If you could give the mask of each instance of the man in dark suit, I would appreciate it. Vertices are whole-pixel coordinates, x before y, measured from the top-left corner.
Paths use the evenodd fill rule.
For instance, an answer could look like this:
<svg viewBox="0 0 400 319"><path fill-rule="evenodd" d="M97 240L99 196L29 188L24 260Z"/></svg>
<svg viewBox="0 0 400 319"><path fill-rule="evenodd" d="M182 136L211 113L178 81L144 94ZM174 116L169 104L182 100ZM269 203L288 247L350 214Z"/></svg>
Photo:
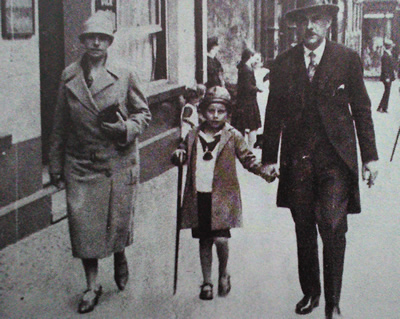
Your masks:
<svg viewBox="0 0 400 319"><path fill-rule="evenodd" d="M298 254L298 267L300 283L304 296L297 304L295 310L296 314L308 314L318 305L321 291L317 241L318 230L323 242L323 263L325 306L326 319L340 317L339 303L341 290L347 227L347 213L360 213L360 203L356 141L356 131L363 164L363 176L371 186L376 178L378 156L376 148L370 101L363 80L362 64L357 53L341 45L326 39L333 17L338 11L338 7L329 3L325 0L298 0L296 9L287 13L286 17L296 23L300 43L277 57L270 71L270 90L264 126L262 159L266 173L280 176L277 200L277 206L290 208L295 224ZM280 144L280 173L278 169L278 154Z"/></svg>
<svg viewBox="0 0 400 319"><path fill-rule="evenodd" d="M392 81L393 82L395 79L395 64L392 53L393 42L389 39L385 39L384 44L384 50L383 54L381 58L381 70L380 81L382 81L384 85L384 93L380 102L379 106L377 110L378 112L387 113Z"/></svg>

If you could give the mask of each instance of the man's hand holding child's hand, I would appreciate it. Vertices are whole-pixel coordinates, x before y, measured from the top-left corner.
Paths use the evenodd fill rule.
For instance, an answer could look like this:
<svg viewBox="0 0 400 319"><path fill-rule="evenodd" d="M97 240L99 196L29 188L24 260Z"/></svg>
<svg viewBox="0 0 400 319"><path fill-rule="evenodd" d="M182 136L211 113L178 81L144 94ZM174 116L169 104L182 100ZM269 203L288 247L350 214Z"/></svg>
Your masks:
<svg viewBox="0 0 400 319"><path fill-rule="evenodd" d="M279 178L279 169L277 165L278 164L274 164L268 165L270 164L266 164L262 167L261 172L261 177L267 181L269 183L273 182L278 176Z"/></svg>

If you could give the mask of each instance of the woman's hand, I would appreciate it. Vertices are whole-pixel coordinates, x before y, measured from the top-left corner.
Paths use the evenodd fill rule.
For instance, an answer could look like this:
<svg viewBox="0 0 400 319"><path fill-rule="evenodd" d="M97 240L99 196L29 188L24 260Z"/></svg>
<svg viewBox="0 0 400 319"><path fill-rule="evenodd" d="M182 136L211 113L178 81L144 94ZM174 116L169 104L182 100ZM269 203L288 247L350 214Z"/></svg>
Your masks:
<svg viewBox="0 0 400 319"><path fill-rule="evenodd" d="M118 118L118 121L114 123L102 122L101 127L108 135L114 138L119 138L126 137L127 129L126 121L122 116L120 112L117 112L116 114Z"/></svg>

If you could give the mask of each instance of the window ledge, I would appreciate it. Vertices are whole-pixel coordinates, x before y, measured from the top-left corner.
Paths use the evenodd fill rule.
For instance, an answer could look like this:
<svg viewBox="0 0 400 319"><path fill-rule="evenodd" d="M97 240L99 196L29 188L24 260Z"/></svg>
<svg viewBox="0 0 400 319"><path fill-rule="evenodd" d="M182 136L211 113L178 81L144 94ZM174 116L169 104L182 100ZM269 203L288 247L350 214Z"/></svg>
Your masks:
<svg viewBox="0 0 400 319"><path fill-rule="evenodd" d="M147 85L146 91L149 104L159 103L169 99L174 98L184 93L185 85L167 83L169 82L166 80L161 80L159 81L152 82Z"/></svg>

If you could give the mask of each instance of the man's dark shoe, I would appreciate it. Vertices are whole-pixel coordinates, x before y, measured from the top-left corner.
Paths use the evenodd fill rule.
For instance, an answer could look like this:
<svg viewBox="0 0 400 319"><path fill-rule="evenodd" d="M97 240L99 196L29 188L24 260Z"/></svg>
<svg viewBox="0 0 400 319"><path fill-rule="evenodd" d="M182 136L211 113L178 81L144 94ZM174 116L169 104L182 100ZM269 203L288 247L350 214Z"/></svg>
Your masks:
<svg viewBox="0 0 400 319"><path fill-rule="evenodd" d="M319 303L319 300L320 296L318 295L314 296L310 296L306 295L297 303L296 307L295 312L302 315L311 313L314 308L318 307Z"/></svg>
<svg viewBox="0 0 400 319"><path fill-rule="evenodd" d="M128 281L129 277L129 273L127 260L125 256L124 257L124 258L118 260L114 258L114 278L118 288L122 291L124 290Z"/></svg>
<svg viewBox="0 0 400 319"><path fill-rule="evenodd" d="M328 307L328 305L325 309L325 318L328 319L338 319L342 318L339 306Z"/></svg>

